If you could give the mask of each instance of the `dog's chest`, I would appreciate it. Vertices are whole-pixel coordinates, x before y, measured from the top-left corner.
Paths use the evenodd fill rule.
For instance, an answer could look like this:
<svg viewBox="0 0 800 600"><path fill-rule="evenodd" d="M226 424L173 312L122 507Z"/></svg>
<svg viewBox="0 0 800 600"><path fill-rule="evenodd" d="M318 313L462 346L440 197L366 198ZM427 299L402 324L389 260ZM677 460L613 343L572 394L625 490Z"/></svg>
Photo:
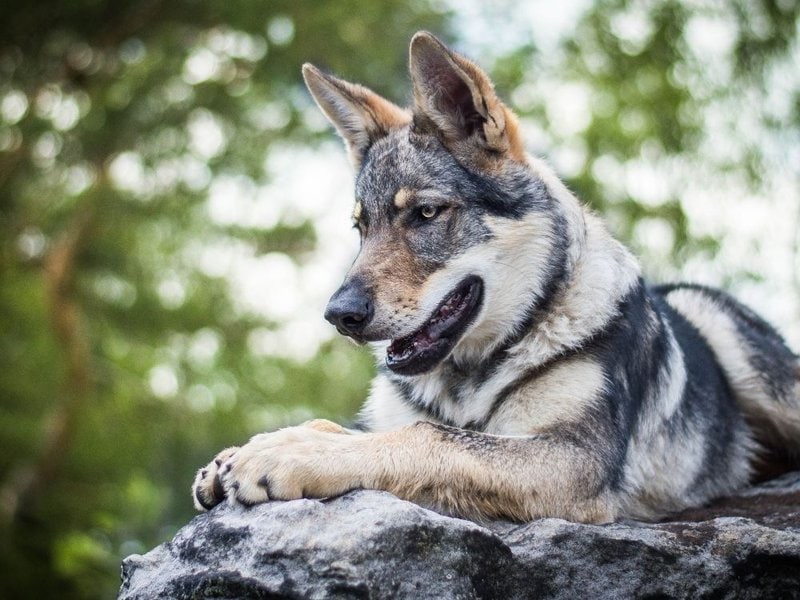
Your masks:
<svg viewBox="0 0 800 600"><path fill-rule="evenodd" d="M457 368L443 369L433 375L417 378L402 384L402 400L430 418L452 426L504 435L524 435L544 430L561 422L580 419L585 408L602 393L605 377L602 367L595 361L587 357L575 357L539 368L525 369L511 361L493 370L474 369L466 371Z"/></svg>

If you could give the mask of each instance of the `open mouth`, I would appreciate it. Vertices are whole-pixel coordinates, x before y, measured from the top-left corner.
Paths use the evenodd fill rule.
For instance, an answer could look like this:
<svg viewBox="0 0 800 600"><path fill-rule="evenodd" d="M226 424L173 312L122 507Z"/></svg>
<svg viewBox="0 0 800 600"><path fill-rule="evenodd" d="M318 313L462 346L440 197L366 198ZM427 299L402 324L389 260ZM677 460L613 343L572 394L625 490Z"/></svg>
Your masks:
<svg viewBox="0 0 800 600"><path fill-rule="evenodd" d="M418 375L429 371L449 354L474 318L481 306L483 291L482 280L476 276L469 276L444 298L429 320L415 332L407 336L392 341L387 350L386 364L393 372L403 375Z"/></svg>

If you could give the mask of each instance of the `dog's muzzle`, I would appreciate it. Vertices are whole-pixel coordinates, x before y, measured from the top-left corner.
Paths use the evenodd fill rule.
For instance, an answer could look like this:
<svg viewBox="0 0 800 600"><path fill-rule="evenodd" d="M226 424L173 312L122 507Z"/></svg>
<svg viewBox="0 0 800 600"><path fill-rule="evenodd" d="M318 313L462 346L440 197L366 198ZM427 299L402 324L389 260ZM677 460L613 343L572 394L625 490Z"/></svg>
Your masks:
<svg viewBox="0 0 800 600"><path fill-rule="evenodd" d="M357 278L346 282L333 294L329 301L324 315L326 320L333 324L341 334L351 337L360 342L364 341L362 335L364 330L371 321L374 314L374 303L370 292L361 280Z"/></svg>

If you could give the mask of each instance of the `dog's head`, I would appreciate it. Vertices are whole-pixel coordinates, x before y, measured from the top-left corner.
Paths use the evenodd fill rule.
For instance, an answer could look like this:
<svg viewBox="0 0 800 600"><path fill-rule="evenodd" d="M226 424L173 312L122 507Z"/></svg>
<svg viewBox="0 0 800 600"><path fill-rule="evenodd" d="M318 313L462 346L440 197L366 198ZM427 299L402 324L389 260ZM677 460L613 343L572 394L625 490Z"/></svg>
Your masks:
<svg viewBox="0 0 800 600"><path fill-rule="evenodd" d="M429 33L417 33L410 45L410 66L414 96L413 110L404 110L366 88L326 75L307 63L302 72L314 99L345 141L356 172L356 199L353 220L361 235L361 250L340 288L330 300L325 315L342 333L358 341L385 342L387 366L397 374L414 375L429 372L455 351L455 358L475 358L512 333L545 292L552 273L563 261L563 216L555 209L548 177L534 167L525 155L515 116L498 98L488 77L474 63L451 51Z"/></svg>

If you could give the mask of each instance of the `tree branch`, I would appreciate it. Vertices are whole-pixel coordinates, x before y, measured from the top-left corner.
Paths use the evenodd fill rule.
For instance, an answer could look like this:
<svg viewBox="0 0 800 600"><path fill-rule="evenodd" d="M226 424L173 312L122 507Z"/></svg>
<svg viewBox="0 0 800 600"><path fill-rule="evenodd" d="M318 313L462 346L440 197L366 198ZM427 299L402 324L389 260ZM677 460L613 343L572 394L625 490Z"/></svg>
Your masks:
<svg viewBox="0 0 800 600"><path fill-rule="evenodd" d="M43 262L43 275L48 301L51 324L58 344L62 350L66 369L60 399L47 419L41 450L37 459L31 464L21 466L13 471L0 489L0 516L8 522L14 518L25 501L41 491L53 478L62 464L72 441L79 412L91 395L94 387L92 373L89 338L82 313L74 294L74 285L77 257L85 242L94 220L94 210L86 209L78 213L59 240L48 253Z"/></svg>

